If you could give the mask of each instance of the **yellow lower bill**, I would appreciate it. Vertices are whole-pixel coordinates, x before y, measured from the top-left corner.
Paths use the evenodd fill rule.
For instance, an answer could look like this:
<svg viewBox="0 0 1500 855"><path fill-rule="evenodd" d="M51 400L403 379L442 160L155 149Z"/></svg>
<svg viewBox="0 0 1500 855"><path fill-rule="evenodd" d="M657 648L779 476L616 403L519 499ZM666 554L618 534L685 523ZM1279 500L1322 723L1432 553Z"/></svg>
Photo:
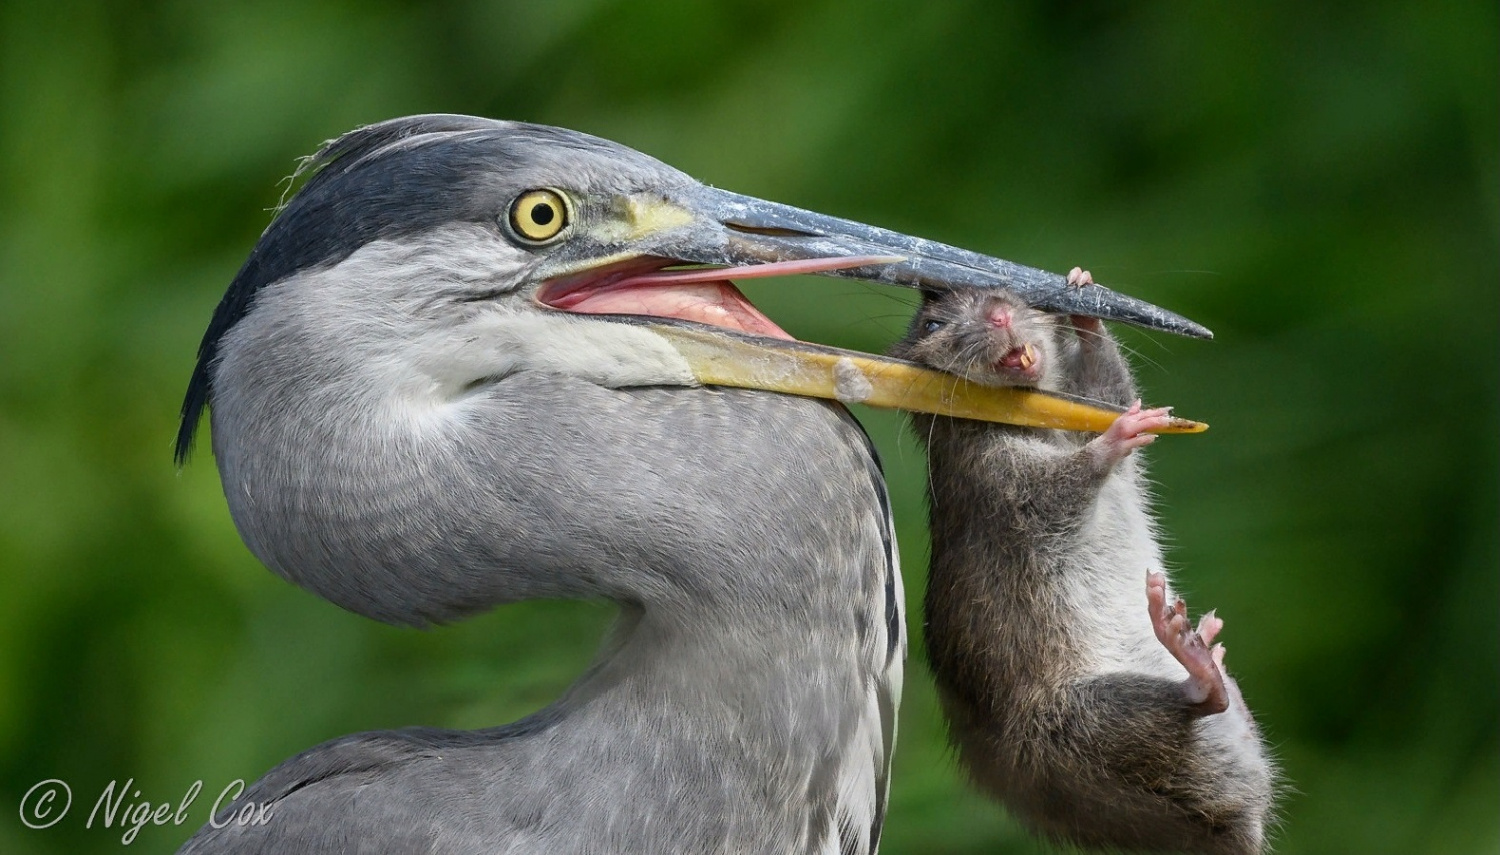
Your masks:
<svg viewBox="0 0 1500 855"><path fill-rule="evenodd" d="M881 407L1031 427L1104 432L1124 410L1034 389L990 387L904 361L807 343L745 335L734 332L665 324L651 324L685 359L697 379L705 385L751 388ZM1152 433L1198 433L1207 429L1207 424L1174 417L1171 424Z"/></svg>

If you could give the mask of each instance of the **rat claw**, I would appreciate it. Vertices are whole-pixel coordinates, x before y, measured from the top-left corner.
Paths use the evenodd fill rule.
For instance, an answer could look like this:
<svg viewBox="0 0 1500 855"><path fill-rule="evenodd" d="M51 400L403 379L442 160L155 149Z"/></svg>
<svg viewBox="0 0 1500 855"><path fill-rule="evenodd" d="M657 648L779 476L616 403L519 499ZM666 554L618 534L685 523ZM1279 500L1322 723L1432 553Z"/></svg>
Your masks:
<svg viewBox="0 0 1500 855"><path fill-rule="evenodd" d="M1164 613L1166 609L1166 578L1164 573L1158 570L1147 570L1147 581L1148 606L1153 613Z"/></svg>
<svg viewBox="0 0 1500 855"><path fill-rule="evenodd" d="M1084 270L1080 267L1074 266L1067 275L1067 282L1070 287L1080 288L1095 284L1089 271Z"/></svg>
<svg viewBox="0 0 1500 855"><path fill-rule="evenodd" d="M1211 610L1200 618L1197 631L1206 643L1211 643L1213 639L1223 627L1223 620L1218 618L1215 610Z"/></svg>

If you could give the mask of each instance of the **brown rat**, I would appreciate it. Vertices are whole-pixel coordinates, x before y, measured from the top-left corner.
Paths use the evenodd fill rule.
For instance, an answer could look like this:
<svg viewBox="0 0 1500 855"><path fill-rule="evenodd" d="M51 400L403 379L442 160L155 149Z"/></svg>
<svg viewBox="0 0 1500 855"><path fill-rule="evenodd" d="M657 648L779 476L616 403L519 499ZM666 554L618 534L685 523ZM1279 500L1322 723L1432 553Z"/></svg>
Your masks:
<svg viewBox="0 0 1500 855"><path fill-rule="evenodd" d="M927 648L958 755L977 786L996 796L1033 830L1070 843L1134 850L1245 854L1262 852L1273 800L1274 772L1250 713L1223 667L1223 646L1208 647L1224 624L1211 612L1192 628L1184 604L1169 593L1140 463L1131 452L1156 438L1143 432L1167 424L1167 410L1141 410L1127 363L1099 320L1046 316L1005 292L975 290L928 295L894 354L987 385L1038 387L1130 407L1106 432L1096 436L914 414L912 422L929 450L932 557L925 607ZM1092 285L1087 273L1075 269L1069 280L1075 288Z"/></svg>

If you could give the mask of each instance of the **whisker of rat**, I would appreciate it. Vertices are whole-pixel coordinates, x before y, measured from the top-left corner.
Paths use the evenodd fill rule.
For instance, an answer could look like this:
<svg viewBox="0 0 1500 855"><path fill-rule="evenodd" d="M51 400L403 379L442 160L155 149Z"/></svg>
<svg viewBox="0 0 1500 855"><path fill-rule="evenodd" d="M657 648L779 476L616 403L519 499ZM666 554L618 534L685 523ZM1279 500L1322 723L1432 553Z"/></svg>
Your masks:
<svg viewBox="0 0 1500 855"><path fill-rule="evenodd" d="M981 339L965 344L964 348L960 351L957 363L961 365L966 365L974 363L984 356L987 348L987 343Z"/></svg>
<svg viewBox="0 0 1500 855"><path fill-rule="evenodd" d="M930 504L930 509L935 509L939 507L938 493L933 480L932 470L929 458L929 464L927 472L927 492ZM934 436L936 428L936 417L928 419L927 436L924 446L929 449L933 446Z"/></svg>
<svg viewBox="0 0 1500 855"><path fill-rule="evenodd" d="M1157 337L1148 335L1144 338L1165 353L1172 352L1168 341Z"/></svg>
<svg viewBox="0 0 1500 855"><path fill-rule="evenodd" d="M914 301L910 297L898 292L893 292L884 288L871 287L860 293L865 293L912 308L914 308L920 303L919 299Z"/></svg>
<svg viewBox="0 0 1500 855"><path fill-rule="evenodd" d="M1074 287L1063 283L1063 285L1038 291L1036 300L1030 299L1025 301L1033 306L1036 302L1063 294L1073 289Z"/></svg>
<svg viewBox="0 0 1500 855"><path fill-rule="evenodd" d="M1159 370L1165 370L1163 365L1154 359L1145 355L1137 349L1124 344L1117 342L1121 351L1129 356L1138 358L1139 361Z"/></svg>

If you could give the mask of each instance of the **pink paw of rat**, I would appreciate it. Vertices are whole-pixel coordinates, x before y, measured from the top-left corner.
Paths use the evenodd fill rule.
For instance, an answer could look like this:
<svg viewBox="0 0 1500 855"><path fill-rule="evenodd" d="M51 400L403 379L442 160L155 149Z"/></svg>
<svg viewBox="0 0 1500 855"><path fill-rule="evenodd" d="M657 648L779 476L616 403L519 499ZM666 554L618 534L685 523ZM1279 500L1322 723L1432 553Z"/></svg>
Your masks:
<svg viewBox="0 0 1500 855"><path fill-rule="evenodd" d="M1223 660L1225 651L1222 644L1210 646L1224 623L1212 610L1202 617L1196 629L1189 623L1185 602L1180 599L1168 606L1166 576L1159 572L1147 572L1148 607L1156 637L1186 669L1189 675L1182 685L1188 701L1201 716L1222 713L1230 706L1230 690L1224 677Z"/></svg>
<svg viewBox="0 0 1500 855"><path fill-rule="evenodd" d="M1102 332L1103 324L1099 319L1080 315L1072 315L1070 320L1075 329L1080 333L1080 337L1085 338L1084 334ZM1078 290L1095 284L1090 272L1076 266L1067 274L1067 286Z"/></svg>
<svg viewBox="0 0 1500 855"><path fill-rule="evenodd" d="M1114 466L1127 457L1136 449L1154 443L1156 435L1147 432L1165 428L1172 423L1171 408L1142 409L1141 400L1135 400L1130 407L1115 420L1105 432L1090 443L1105 466Z"/></svg>

